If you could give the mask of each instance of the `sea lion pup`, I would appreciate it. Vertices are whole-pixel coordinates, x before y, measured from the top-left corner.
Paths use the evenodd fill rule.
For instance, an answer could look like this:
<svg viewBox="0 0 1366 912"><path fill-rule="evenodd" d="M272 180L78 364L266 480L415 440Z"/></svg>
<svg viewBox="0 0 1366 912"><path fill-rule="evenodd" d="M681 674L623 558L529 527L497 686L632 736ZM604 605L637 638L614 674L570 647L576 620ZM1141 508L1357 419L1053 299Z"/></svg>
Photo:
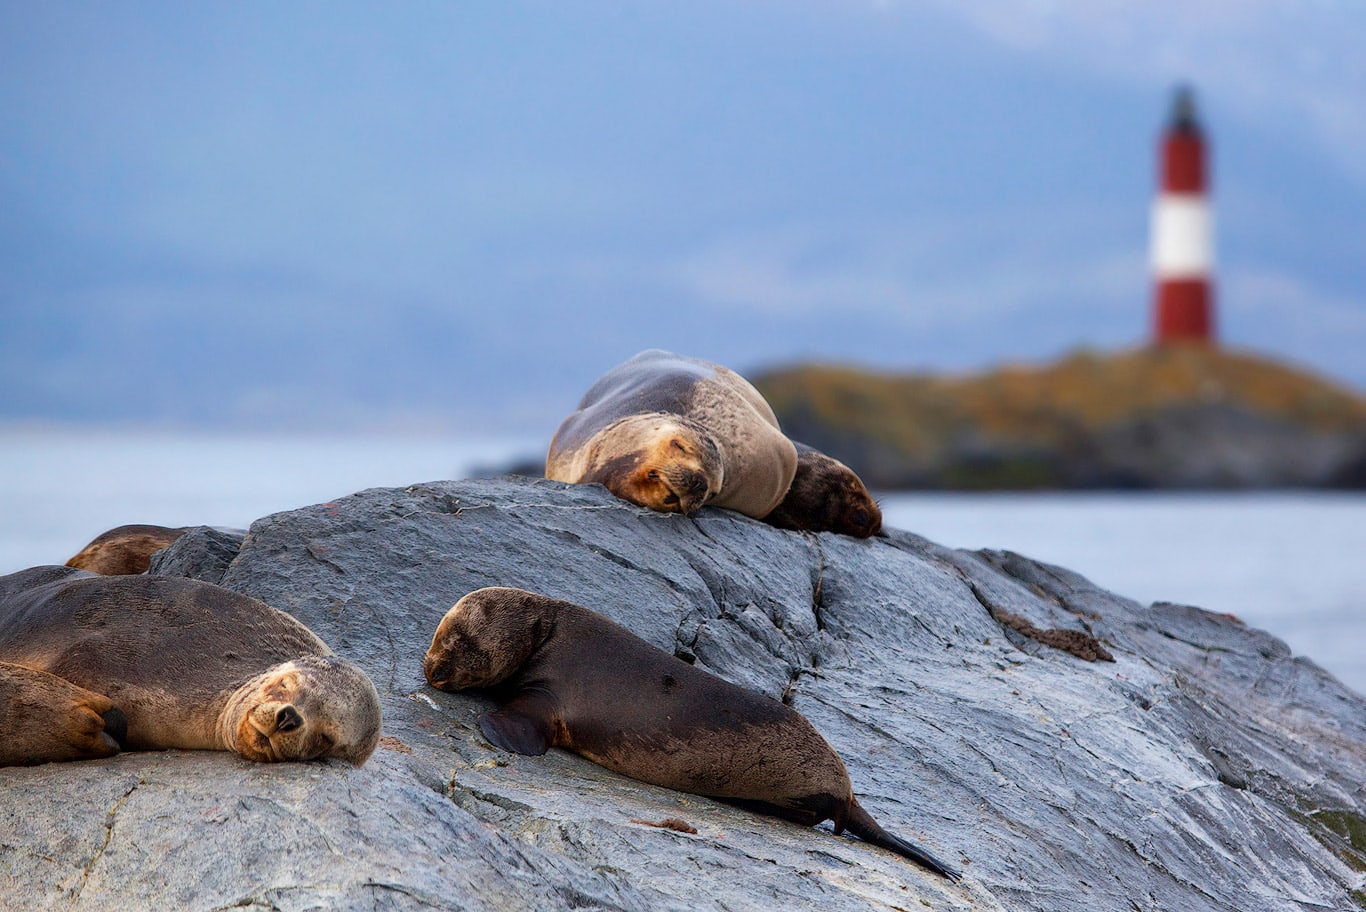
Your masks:
<svg viewBox="0 0 1366 912"><path fill-rule="evenodd" d="M779 504L791 484L797 461L796 450L780 430L772 409L753 386L728 368L709 362L654 349L642 352L602 376L583 397L578 408L557 429L546 457L546 478L573 483L601 483L619 497L654 510L690 514L707 504L762 518Z"/></svg>
<svg viewBox="0 0 1366 912"><path fill-rule="evenodd" d="M847 770L835 752L805 718L782 703L721 680L651 646L621 626L583 607L518 589L484 588L464 596L441 620L423 664L427 680L438 689L490 688L504 705L480 718L481 731L498 748L538 756L552 746L564 747L618 773L656 785L720 799L808 826L832 819L836 834L847 828L862 839L896 852L954 881L959 874L918 847L883 830L854 798Z"/></svg>
<svg viewBox="0 0 1366 912"><path fill-rule="evenodd" d="M81 688L57 676L0 661L0 733L0 766L29 765L57 761L103 758L118 753L126 733L126 719L107 697Z"/></svg>
<svg viewBox="0 0 1366 912"><path fill-rule="evenodd" d="M0 661L51 675L108 699L127 718L123 746L127 750L192 749L231 750L248 759L265 762L336 757L360 766L378 743L381 721L378 694L361 669L334 656L325 644L294 618L245 595L195 580L146 576L98 576L67 568L41 567L0 578ZM26 739L46 723L41 715L24 720Z"/></svg>
<svg viewBox="0 0 1366 912"><path fill-rule="evenodd" d="M187 528L171 528L155 525L130 524L119 526L102 533L66 562L66 566L105 575L124 575L144 573L148 570L152 554L170 545L186 532Z"/></svg>
<svg viewBox="0 0 1366 912"><path fill-rule="evenodd" d="M826 531L863 538L877 534L881 530L882 518L880 508L857 474L841 462L807 445L794 441L798 459L793 481L784 499L763 521L781 529L819 532Z"/></svg>

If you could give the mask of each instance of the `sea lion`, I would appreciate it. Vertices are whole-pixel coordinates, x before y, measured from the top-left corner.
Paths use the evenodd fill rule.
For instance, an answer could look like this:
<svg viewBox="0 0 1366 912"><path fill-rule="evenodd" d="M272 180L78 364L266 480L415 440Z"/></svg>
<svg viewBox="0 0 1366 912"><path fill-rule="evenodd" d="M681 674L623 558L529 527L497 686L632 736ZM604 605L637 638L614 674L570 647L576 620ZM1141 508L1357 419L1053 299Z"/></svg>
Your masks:
<svg viewBox="0 0 1366 912"><path fill-rule="evenodd" d="M894 851L952 880L960 875L918 847L883 830L854 798L847 770L837 754L804 717L781 702L728 683L659 650L605 617L575 604L512 588L484 588L466 595L442 618L423 663L426 680L439 689L491 688L502 707L481 717L480 730L498 748L538 756L552 745L568 749L618 773L656 785L720 799L808 826L832 819L836 834L847 828L862 839Z"/></svg>
<svg viewBox="0 0 1366 912"><path fill-rule="evenodd" d="M186 532L187 528L172 528L155 525L132 524L119 526L102 533L66 562L66 566L105 575L124 575L145 573L149 568L152 555L170 545Z"/></svg>
<svg viewBox="0 0 1366 912"><path fill-rule="evenodd" d="M863 538L877 534L881 529L882 518L880 508L857 474L841 462L807 445L794 441L798 459L793 481L784 499L763 521L782 529L818 532L827 531Z"/></svg>
<svg viewBox="0 0 1366 912"><path fill-rule="evenodd" d="M0 578L0 661L51 675L103 698L127 718L121 745L127 750L190 749L228 750L261 762L337 757L361 766L378 742L381 724L378 694L361 669L334 656L325 644L297 620L255 599L200 581L152 576L98 576L71 568L41 567ZM35 714L21 722L25 738L42 744L45 715ZM95 701L89 708L99 714L107 704Z"/></svg>
<svg viewBox="0 0 1366 912"><path fill-rule="evenodd" d="M772 409L753 386L728 368L709 362L654 349L642 352L599 378L556 431L547 455L545 475L548 479L576 483L601 483L619 497L657 511L690 514L707 504L762 518L779 504L791 484L797 461L796 449L780 430Z"/></svg>

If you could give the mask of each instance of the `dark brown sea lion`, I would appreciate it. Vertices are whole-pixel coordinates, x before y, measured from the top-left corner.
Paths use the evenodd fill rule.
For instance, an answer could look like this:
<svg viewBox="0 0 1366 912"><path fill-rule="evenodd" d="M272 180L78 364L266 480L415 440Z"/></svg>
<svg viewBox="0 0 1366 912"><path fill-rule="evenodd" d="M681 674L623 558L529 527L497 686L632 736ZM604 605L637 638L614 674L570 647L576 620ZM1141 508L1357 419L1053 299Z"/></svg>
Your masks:
<svg viewBox="0 0 1366 912"><path fill-rule="evenodd" d="M725 507L760 519L778 505L790 486L796 463L796 450L782 433L770 406L753 386L728 368L709 362L658 350L646 350L608 372L589 389L574 412L558 427L546 459L546 478L565 482L602 484L619 497L659 511L691 514L704 505Z"/></svg>
<svg viewBox="0 0 1366 912"><path fill-rule="evenodd" d="M171 528L155 525L130 524L119 526L102 533L66 562L66 566L105 575L127 575L144 573L148 570L152 554L170 545L186 532L187 528Z"/></svg>
<svg viewBox="0 0 1366 912"><path fill-rule="evenodd" d="M148 576L97 576L70 568L41 567L0 578L0 662L52 675L105 699L127 719L122 744L127 750L190 749L228 750L260 762L336 757L361 765L375 749L381 729L380 707L374 685L359 668L334 656L326 645L298 621L255 599L199 581ZM57 735L44 741L45 714L28 714L16 724L31 745L49 743L56 759L68 759ZM54 712L69 713L73 698L60 694L49 702ZM99 701L89 706L98 715L107 705Z"/></svg>
<svg viewBox="0 0 1366 912"><path fill-rule="evenodd" d="M892 850L952 880L958 873L916 846L883 830L855 799L844 763L807 720L783 703L730 684L657 649L610 620L580 606L517 589L485 588L466 595L442 619L423 663L428 682L440 689L491 688L504 705L480 719L481 730L498 748L536 756L553 746L564 747L623 775L665 787L721 799L806 825L832 820L837 834L846 828L864 840Z"/></svg>
<svg viewBox="0 0 1366 912"><path fill-rule="evenodd" d="M798 457L797 466L791 486L783 500L763 521L782 529L819 532L825 531L865 538L876 534L881 530L882 518L880 508L857 474L841 462L807 445L794 441Z"/></svg>

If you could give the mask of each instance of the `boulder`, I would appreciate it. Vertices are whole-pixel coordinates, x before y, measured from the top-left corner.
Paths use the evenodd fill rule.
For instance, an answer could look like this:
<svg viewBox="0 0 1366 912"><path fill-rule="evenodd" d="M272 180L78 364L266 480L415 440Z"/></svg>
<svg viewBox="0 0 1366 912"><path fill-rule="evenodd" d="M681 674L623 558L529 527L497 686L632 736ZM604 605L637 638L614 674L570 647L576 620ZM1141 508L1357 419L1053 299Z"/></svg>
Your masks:
<svg viewBox="0 0 1366 912"><path fill-rule="evenodd" d="M899 530L868 540L778 530L729 511L705 510L695 518L654 513L617 500L601 488L527 479L492 479L374 490L257 520L240 543L205 533L187 534L159 556L156 571L194 573L288 611L372 675L383 697L385 741L363 769L336 763L255 765L223 753L130 753L106 760L0 771L0 905L7 909L491 909L754 910L778 908L992 910L1350 910L1366 905L1366 701L1273 637L1227 617L1180 605L1142 605L1099 589L1077 574L1008 552L957 552ZM955 885L871 844L623 778L565 751L529 758L492 748L476 726L487 697L437 692L424 684L420 662L440 617L462 594L485 585L520 586L597 609L663 650L802 711L844 759L862 804L885 826L965 871ZM683 819L696 833L656 824Z"/></svg>

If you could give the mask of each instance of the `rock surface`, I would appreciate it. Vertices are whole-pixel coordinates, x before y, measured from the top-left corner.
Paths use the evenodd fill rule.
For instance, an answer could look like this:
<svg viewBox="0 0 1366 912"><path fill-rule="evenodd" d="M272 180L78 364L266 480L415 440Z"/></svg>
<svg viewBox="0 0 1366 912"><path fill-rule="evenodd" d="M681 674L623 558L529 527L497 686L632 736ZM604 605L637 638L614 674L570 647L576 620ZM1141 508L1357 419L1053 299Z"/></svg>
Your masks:
<svg viewBox="0 0 1366 912"><path fill-rule="evenodd" d="M1366 905L1366 701L1273 638L1227 617L1177 605L1143 606L1100 590L1075 574L1009 553L951 551L903 531L867 541L781 531L730 512L707 510L695 518L650 513L617 500L599 487L504 479L382 488L256 521L240 544L206 530L188 534L158 557L153 569L207 578L291 612L374 677L384 702L386 741L362 770L332 763L259 766L222 753L133 753L102 761L0 771L0 905L7 909L627 909L1254 910L1353 909ZM477 731L485 698L439 693L424 685L419 664L440 616L466 591L490 584L519 586L595 608L654 644L733 681L793 703L843 756L862 802L884 825L965 870L956 886L872 845L621 778L570 753L522 757L493 749ZM1040 630L1060 643L1098 641L1113 661L1088 661L1039 641ZM648 824L681 818L696 834Z"/></svg>

